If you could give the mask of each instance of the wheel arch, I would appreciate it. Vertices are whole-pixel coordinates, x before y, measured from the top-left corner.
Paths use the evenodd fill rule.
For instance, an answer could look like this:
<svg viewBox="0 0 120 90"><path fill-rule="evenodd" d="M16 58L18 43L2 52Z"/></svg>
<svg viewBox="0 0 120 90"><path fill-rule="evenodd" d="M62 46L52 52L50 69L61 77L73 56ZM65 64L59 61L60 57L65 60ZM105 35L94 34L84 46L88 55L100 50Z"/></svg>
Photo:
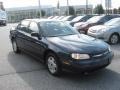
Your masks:
<svg viewBox="0 0 120 90"><path fill-rule="evenodd" d="M117 32L113 32L111 35L115 34L119 36L120 38L120 34Z"/></svg>
<svg viewBox="0 0 120 90"><path fill-rule="evenodd" d="M50 53L52 53L56 56L57 56L58 59L58 56L56 52L50 49L49 49L45 51L43 55L44 64L45 62L46 64L46 60L45 60L47 55Z"/></svg>
<svg viewBox="0 0 120 90"><path fill-rule="evenodd" d="M120 34L118 32L114 32L112 33L111 33L110 37L115 34L116 35L118 35L120 40Z"/></svg>

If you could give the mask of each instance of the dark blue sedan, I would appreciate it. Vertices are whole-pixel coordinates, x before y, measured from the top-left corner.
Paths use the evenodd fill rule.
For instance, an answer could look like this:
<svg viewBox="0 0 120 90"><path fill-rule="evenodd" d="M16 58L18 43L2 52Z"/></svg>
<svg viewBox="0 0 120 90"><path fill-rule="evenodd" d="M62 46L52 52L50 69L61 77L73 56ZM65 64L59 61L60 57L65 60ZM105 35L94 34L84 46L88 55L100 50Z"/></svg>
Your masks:
<svg viewBox="0 0 120 90"><path fill-rule="evenodd" d="M13 50L15 53L19 53L20 51L24 51L42 61L47 67L49 72L53 75L59 75L62 71L64 69L71 70L79 72L83 72L95 70L108 66L111 62L113 55L112 51L110 49L109 45L102 41L82 34L80 34L70 26L64 22L63 21L59 21L43 19L28 19L21 21L17 26L17 27L11 29L10 32L10 38L12 43L13 49Z"/></svg>

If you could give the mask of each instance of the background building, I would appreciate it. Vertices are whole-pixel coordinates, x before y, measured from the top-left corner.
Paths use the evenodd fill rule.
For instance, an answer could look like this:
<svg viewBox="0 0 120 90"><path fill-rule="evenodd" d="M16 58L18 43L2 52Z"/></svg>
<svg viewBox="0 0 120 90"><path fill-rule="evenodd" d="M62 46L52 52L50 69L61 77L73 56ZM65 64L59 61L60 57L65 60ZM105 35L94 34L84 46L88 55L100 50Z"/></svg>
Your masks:
<svg viewBox="0 0 120 90"><path fill-rule="evenodd" d="M18 22L24 19L35 18L39 18L39 7L35 6L30 6L32 7L27 7L13 8L7 8L6 10L8 18L8 22L13 22L11 23ZM59 11L58 13L58 9L56 7L50 6L42 6L41 9L45 12L45 16L44 17L50 16L53 15L51 16L58 15L66 15L67 7L68 6L64 6L60 7ZM86 5L80 5L78 6L73 6L74 9L76 14L80 14L79 15L87 13L86 12ZM92 14L93 8L93 6L92 5L88 5L88 14Z"/></svg>
<svg viewBox="0 0 120 90"><path fill-rule="evenodd" d="M76 16L77 15L81 15L86 14L86 5L75 5L77 6L73 6L73 7L75 11ZM65 15L67 10L67 7L66 6L62 6L61 8L60 6L60 13L61 15ZM88 6L87 10L88 14L92 14L93 12L93 6L92 5L88 5Z"/></svg>
<svg viewBox="0 0 120 90"><path fill-rule="evenodd" d="M24 19L35 18L39 18L39 11L38 7L33 6L31 7L27 7L13 8L6 9L7 14L8 18L8 22L17 22ZM52 12L52 8L54 7L51 6L43 6L42 9L45 13L45 16L50 16Z"/></svg>

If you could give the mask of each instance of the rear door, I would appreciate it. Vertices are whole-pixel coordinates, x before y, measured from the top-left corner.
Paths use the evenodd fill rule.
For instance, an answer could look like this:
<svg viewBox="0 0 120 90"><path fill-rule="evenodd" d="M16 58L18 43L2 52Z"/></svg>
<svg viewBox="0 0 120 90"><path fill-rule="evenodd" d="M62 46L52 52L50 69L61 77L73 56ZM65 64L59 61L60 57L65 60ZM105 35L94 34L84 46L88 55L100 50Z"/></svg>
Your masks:
<svg viewBox="0 0 120 90"><path fill-rule="evenodd" d="M21 22L17 27L17 32L16 41L19 47L19 48L24 49L25 49L25 42L26 32L28 31L28 27L30 22L26 20L25 20L21 21Z"/></svg>

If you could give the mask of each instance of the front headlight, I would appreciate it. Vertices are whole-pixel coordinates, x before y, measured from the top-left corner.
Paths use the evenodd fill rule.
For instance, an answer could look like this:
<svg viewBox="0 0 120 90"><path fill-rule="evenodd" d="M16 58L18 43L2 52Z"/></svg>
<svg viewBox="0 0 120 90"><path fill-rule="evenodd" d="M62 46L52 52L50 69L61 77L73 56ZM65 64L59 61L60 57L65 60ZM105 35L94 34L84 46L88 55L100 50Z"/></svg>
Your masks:
<svg viewBox="0 0 120 90"><path fill-rule="evenodd" d="M103 33L107 30L105 29L101 29L96 32L97 33Z"/></svg>
<svg viewBox="0 0 120 90"><path fill-rule="evenodd" d="M90 56L88 54L84 54L72 53L71 56L73 59L90 59Z"/></svg>

